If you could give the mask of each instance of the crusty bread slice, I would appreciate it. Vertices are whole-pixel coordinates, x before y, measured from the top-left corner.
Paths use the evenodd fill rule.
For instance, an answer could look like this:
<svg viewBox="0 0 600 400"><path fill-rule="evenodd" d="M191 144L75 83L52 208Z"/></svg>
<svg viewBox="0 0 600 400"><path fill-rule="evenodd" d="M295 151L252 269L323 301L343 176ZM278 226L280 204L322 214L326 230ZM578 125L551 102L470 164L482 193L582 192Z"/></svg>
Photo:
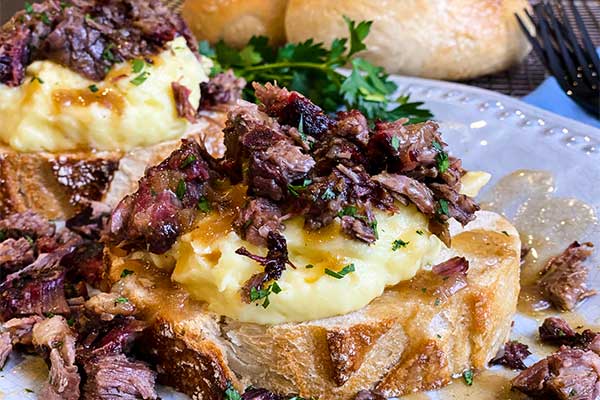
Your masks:
<svg viewBox="0 0 600 400"><path fill-rule="evenodd" d="M484 368L508 336L519 290L520 239L516 230L507 220L494 213L483 211L477 213L477 219L463 228L456 224L451 226L453 248L440 255L440 262L457 254L466 257L470 264L467 276L467 286L447 298L435 290L441 280L429 271L422 271L413 279L390 288L364 308L349 314L315 321L266 326L238 322L208 313L203 305L190 299L184 291L171 282L169 276L146 261L126 259L107 252L107 259L111 266L110 276L115 283L114 289L137 305L147 319L153 323L143 348L157 366L161 381L197 398L220 400L228 381L240 388L250 384L284 394L297 393L305 397L314 396L322 400L351 399L360 389L374 389L389 397L441 387L465 370ZM124 268L135 272L120 279Z"/></svg>
<svg viewBox="0 0 600 400"><path fill-rule="evenodd" d="M56 154L47 152L19 153L7 147L0 147L0 217L13 213L32 210L49 219L67 219L77 212L83 200L101 201L113 206L126 194L132 191L148 165L153 165L163 160L181 143L178 139L127 152L115 151L75 151ZM218 139L225 122L227 106L222 106L218 111L202 112L197 122L186 132L185 136L196 135L207 139L207 148L217 155L222 155Z"/></svg>

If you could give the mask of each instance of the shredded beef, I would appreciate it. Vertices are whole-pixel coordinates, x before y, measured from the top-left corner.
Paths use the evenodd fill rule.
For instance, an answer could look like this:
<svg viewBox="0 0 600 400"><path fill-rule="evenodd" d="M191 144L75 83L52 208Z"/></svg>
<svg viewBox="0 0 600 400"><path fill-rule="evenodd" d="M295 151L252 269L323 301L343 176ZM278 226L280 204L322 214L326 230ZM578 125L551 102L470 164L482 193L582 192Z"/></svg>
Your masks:
<svg viewBox="0 0 600 400"><path fill-rule="evenodd" d="M567 322L561 318L555 317L550 317L545 319L543 323L539 328L539 334L542 342L554 345L563 345L571 347L589 348L596 340L600 339L600 332L595 332L590 329L587 329L580 333L573 330Z"/></svg>
<svg viewBox="0 0 600 400"><path fill-rule="evenodd" d="M600 395L600 356L594 352L563 347L557 352L529 367L512 380L512 387L534 398L541 399L557 399L566 400L570 399L585 400L596 400Z"/></svg>
<svg viewBox="0 0 600 400"><path fill-rule="evenodd" d="M32 4L32 11L20 11L0 30L0 82L12 86L16 86L22 83L25 67L34 60L50 60L65 66L91 80L99 81L103 79L112 65L121 61L150 56L162 51L166 43L178 36L185 37L190 48L195 52L196 48L195 41L181 17L172 12L159 0L76 0L59 3L55 0L47 0L39 4Z"/></svg>
<svg viewBox="0 0 600 400"><path fill-rule="evenodd" d="M435 205L435 201L433 193L425 184L407 176L398 174L392 174L384 172L371 178L380 184L385 188L391 192L393 196L403 202L407 200L414 204L420 212L428 216L434 216L436 211Z"/></svg>
<svg viewBox="0 0 600 400"><path fill-rule="evenodd" d="M479 207L472 198L459 193L458 191L446 184L432 183L429 186L433 191L438 199L441 199L447 202L448 210L447 216L443 211L438 212L439 216L443 218L449 217L454 218L464 226L475 218L475 212L479 210Z"/></svg>
<svg viewBox="0 0 600 400"><path fill-rule="evenodd" d="M0 243L0 281L4 280L6 276L28 265L34 261L34 248L31 242L23 237L16 240L11 238Z"/></svg>
<svg viewBox="0 0 600 400"><path fill-rule="evenodd" d="M357 393L355 400L385 400L388 398L374 391L370 390L362 390Z"/></svg>
<svg viewBox="0 0 600 400"><path fill-rule="evenodd" d="M259 197L250 200L239 213L234 223L234 227L242 239L244 239L253 244L263 246L267 245L267 239L270 232L281 232L283 229L281 212L275 203L265 198Z"/></svg>
<svg viewBox="0 0 600 400"><path fill-rule="evenodd" d="M433 292L433 295L440 299L445 300L464 288L468 285L467 279L467 273L469 266L469 262L463 257L459 257L457 256L432 267L432 272L439 277L441 281L436 286Z"/></svg>
<svg viewBox="0 0 600 400"><path fill-rule="evenodd" d="M337 115L337 122L332 129L333 136L343 137L351 140L356 143L365 147L368 145L370 138L370 133L366 117L358 110L351 110L346 112L339 112Z"/></svg>
<svg viewBox="0 0 600 400"><path fill-rule="evenodd" d="M0 221L0 231L2 234L2 238L13 238L28 237L32 239L47 236L52 236L55 232L55 226L44 218L32 211L29 210L24 212L10 215Z"/></svg>
<svg viewBox="0 0 600 400"><path fill-rule="evenodd" d="M279 396L267 390L262 388L258 388L250 387L245 390L241 397L242 400L284 400L284 397Z"/></svg>
<svg viewBox="0 0 600 400"><path fill-rule="evenodd" d="M504 346L500 353L490 361L490 365L503 365L509 368L517 370L524 370L527 368L523 361L525 359L532 353L528 350L528 346L517 341L508 341Z"/></svg>
<svg viewBox="0 0 600 400"><path fill-rule="evenodd" d="M246 81L241 78L236 78L232 70L229 70L223 73L220 73L211 78L208 82L202 82L200 85L201 94L200 105L200 109L208 109L215 106L223 104L232 104L241 99L242 91L246 85Z"/></svg>
<svg viewBox="0 0 600 400"><path fill-rule="evenodd" d="M593 244L589 243L585 243L581 244L575 241L560 255L551 259L547 264L538 283L540 288L547 299L551 301L554 306L563 310L573 310L579 302L586 298L596 294L595 290L587 288L586 280L589 272L583 262L592 254Z"/></svg>
<svg viewBox="0 0 600 400"><path fill-rule="evenodd" d="M91 358L84 363L84 368L87 378L83 388L83 394L85 399L93 400L114 399L157 399L157 394L155 388L156 372L152 371L147 364L139 361L132 361L122 354L115 355L106 355Z"/></svg>
<svg viewBox="0 0 600 400"><path fill-rule="evenodd" d="M187 119L191 123L196 122L197 118L197 112L192 105L189 99L190 93L191 95L191 90L177 82L172 82L171 85L175 102L177 112L179 117Z"/></svg>
<svg viewBox="0 0 600 400"><path fill-rule="evenodd" d="M135 305L116 293L99 293L88 300L85 304L85 308L98 315L99 315L101 320L108 321L112 320L118 315L129 316L135 314L136 310Z"/></svg>
<svg viewBox="0 0 600 400"><path fill-rule="evenodd" d="M266 256L260 256L250 253L246 248L242 247L236 250L236 253L250 258L264 267L264 271L253 275L244 285L242 292L242 297L245 302L250 303L250 294L252 289L259 290L263 289L264 284L271 280L276 280L280 278L287 265L294 267L288 257L288 253L286 240L281 234L274 232L269 232L267 239L267 245L268 251Z"/></svg>
<svg viewBox="0 0 600 400"><path fill-rule="evenodd" d="M4 365L8 357L12 351L14 346L21 345L28 346L32 344L32 330L34 325L38 322L42 320L42 318L37 316L29 316L31 317L17 318L9 320L0 326L0 370Z"/></svg>
<svg viewBox="0 0 600 400"><path fill-rule="evenodd" d="M66 221L66 227L72 231L87 239L94 240L98 240L102 235L104 229L110 216L111 210L106 204L98 202L90 202L84 209L77 214Z"/></svg>
<svg viewBox="0 0 600 400"><path fill-rule="evenodd" d="M205 185L209 177L208 165L204 159L206 152L192 139L184 139L180 148L172 153L169 157L158 165L147 170L144 177L140 180L137 192L124 198L113 211L109 224L109 234L108 239L111 244L138 249L147 249L154 253L161 254L168 250L180 234L191 227L199 201L206 193Z"/></svg>

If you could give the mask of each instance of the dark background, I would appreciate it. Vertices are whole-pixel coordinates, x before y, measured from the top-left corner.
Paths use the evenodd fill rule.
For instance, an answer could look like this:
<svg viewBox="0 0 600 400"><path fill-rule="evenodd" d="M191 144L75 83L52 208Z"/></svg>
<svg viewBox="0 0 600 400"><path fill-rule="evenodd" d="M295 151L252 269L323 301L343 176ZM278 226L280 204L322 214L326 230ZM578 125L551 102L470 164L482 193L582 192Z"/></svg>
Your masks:
<svg viewBox="0 0 600 400"><path fill-rule="evenodd" d="M524 62L506 71L499 74L488 76L464 83L504 93L510 95L519 97L527 94L537 87L546 77L545 69L533 54L530 54ZM578 8L583 18L596 46L600 46L600 0L557 0L564 4L569 3L574 3ZM0 0L0 22L4 22L15 12L23 7L24 3L22 0ZM541 0L532 0L532 3L536 3Z"/></svg>

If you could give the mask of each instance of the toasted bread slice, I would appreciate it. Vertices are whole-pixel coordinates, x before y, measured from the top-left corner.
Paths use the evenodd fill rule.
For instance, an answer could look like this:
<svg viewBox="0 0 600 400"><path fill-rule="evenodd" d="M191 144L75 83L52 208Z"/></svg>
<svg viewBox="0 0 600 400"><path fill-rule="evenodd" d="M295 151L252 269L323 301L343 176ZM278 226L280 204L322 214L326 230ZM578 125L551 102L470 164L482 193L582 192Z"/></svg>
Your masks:
<svg viewBox="0 0 600 400"><path fill-rule="evenodd" d="M514 226L496 213L482 211L477 213L477 219L463 228L456 224L451 226L453 248L440 255L440 262L458 254L469 259L467 286L447 297L439 290L440 279L430 271L422 271L413 279L390 288L364 308L349 314L314 321L267 326L238 322L206 312L204 305L189 298L183 290L171 282L169 276L146 261L128 259L106 253L111 266L110 277L116 284L113 288L138 306L152 325L143 348L157 366L161 381L197 398L220 400L228 381L241 388L249 384L266 388L281 394L297 393L305 397L313 396L322 399L352 399L360 389L374 389L389 397L441 387L465 370L484 368L508 336L519 290L520 239ZM125 268L134 274L121 274Z"/></svg>
<svg viewBox="0 0 600 400"><path fill-rule="evenodd" d="M179 146L180 140L174 140L127 152L115 151L75 151L56 154L43 152L27 153L19 153L7 147L0 147L0 216L27 210L32 210L49 219L67 219L77 212L82 201L87 200L101 201L113 206L126 194L135 189L137 182L147 166L158 163ZM186 136L194 135L207 139L207 149L215 155L222 155L223 150L218 139L225 122L227 106L220 106L220 109L209 112L202 112L197 122L189 128Z"/></svg>

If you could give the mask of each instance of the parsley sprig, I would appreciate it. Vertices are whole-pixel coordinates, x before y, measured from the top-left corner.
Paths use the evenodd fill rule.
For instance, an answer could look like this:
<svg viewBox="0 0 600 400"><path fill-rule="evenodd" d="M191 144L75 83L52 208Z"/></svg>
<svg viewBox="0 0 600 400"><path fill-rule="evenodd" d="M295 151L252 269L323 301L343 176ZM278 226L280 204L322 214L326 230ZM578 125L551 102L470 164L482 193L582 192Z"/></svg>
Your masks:
<svg viewBox="0 0 600 400"><path fill-rule="evenodd" d="M248 82L257 81L262 83L276 81L279 85L302 93L328 112L334 112L344 105L348 109L358 109L370 119L393 120L408 118L410 123L422 122L432 117L431 111L421 108L422 102L410 102L408 96L393 97L398 85L391 81L385 70L355 55L366 49L365 40L371 29L372 21L355 22L344 16L349 32L349 38L339 38L334 40L328 49L323 43L315 43L312 39L299 43L289 43L279 48L269 45L267 37L252 37L242 51L230 47L222 41L217 43L213 49L205 40L199 43L200 53L212 59L214 64L211 76L231 68L237 76L245 78ZM246 99L251 101L255 100L252 88L248 86L243 93ZM352 69L347 76L337 69L347 65Z"/></svg>
<svg viewBox="0 0 600 400"><path fill-rule="evenodd" d="M265 289L257 289L252 286L250 293L250 300L254 302L259 300L264 299L262 304L263 308L267 308L270 304L270 300L269 297L271 293L278 294L283 290L280 287L277 283L278 282L274 282Z"/></svg>

